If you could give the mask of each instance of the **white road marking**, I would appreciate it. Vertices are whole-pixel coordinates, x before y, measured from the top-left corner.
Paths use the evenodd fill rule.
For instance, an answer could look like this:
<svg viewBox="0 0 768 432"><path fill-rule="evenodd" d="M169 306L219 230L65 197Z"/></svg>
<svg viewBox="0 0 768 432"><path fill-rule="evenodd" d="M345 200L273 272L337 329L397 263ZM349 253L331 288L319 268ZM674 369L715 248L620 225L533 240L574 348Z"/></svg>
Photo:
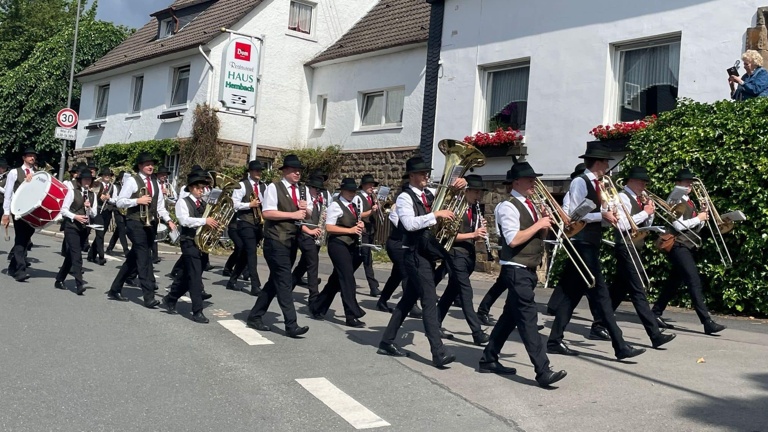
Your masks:
<svg viewBox="0 0 768 432"><path fill-rule="evenodd" d="M387 426L391 425L338 388L325 378L320 378L295 379L298 383L337 414L357 429L368 429Z"/></svg>
<svg viewBox="0 0 768 432"><path fill-rule="evenodd" d="M187 296L181 296L179 299L179 301L186 303L191 303L191 298Z"/></svg>
<svg viewBox="0 0 768 432"><path fill-rule="evenodd" d="M258 345L266 345L273 344L273 342L263 336L253 329L247 327L243 321L231 319L232 320L219 320L218 323L251 346Z"/></svg>
<svg viewBox="0 0 768 432"><path fill-rule="evenodd" d="M111 256L109 255L105 255L104 258L109 261L112 261L123 262L124 260L120 258Z"/></svg>

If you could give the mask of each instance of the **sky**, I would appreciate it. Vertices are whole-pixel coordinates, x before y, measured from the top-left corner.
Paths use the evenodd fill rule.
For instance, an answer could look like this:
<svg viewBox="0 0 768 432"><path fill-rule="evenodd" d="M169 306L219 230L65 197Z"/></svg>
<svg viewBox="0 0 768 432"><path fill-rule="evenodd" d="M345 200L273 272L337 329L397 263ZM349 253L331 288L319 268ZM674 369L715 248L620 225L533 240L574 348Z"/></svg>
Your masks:
<svg viewBox="0 0 768 432"><path fill-rule="evenodd" d="M139 28L145 25L151 19L150 14L163 9L173 3L173 0L99 0L97 12L97 18L101 20L108 21L134 28Z"/></svg>

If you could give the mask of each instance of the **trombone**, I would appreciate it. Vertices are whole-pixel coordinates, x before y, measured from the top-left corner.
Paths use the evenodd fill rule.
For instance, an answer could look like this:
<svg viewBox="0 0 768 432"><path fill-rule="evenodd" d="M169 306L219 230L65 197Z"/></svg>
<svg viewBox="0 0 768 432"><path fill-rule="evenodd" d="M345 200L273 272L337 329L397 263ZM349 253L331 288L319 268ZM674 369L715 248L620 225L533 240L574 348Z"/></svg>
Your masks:
<svg viewBox="0 0 768 432"><path fill-rule="evenodd" d="M552 218L556 225L550 225L549 229L561 243L568 257L582 278L589 288L595 287L596 282L595 277L579 254L570 240L568 233L568 227L571 222L558 203L554 200L544 184L537 178L535 181L534 194L529 198L537 207L542 210L542 216Z"/></svg>
<svg viewBox="0 0 768 432"><path fill-rule="evenodd" d="M691 186L693 194L695 194L700 204L702 211L709 212L710 217L706 220L706 224L712 234L715 246L722 261L726 268L732 267L733 262L731 256L725 243L723 235L731 231L734 227L734 222L729 220L723 220L720 216L712 201L704 184L699 178L694 178Z"/></svg>
<svg viewBox="0 0 768 432"><path fill-rule="evenodd" d="M656 205L656 215L674 230L684 237L698 248L701 247L701 237L697 235L694 231L689 230L679 231L674 228L674 222L678 220L685 213L686 204L681 202L674 205L662 199L658 196L646 190L644 190L640 196L650 200Z"/></svg>

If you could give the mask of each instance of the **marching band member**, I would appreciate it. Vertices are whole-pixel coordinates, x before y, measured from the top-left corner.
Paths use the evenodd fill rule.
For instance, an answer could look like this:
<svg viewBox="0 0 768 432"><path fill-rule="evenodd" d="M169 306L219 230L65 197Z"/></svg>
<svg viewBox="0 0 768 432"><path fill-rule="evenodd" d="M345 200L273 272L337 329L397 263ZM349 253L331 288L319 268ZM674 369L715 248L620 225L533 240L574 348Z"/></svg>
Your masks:
<svg viewBox="0 0 768 432"><path fill-rule="evenodd" d="M71 166L69 170L70 178L69 180L64 180L63 183L69 189L73 189L78 188L78 184L77 180L80 172L87 169L87 165L80 163L76 163ZM62 242L61 247L60 254L65 257L67 256L66 246L66 242ZM63 233L65 226L62 222L59 226L59 231Z"/></svg>
<svg viewBox="0 0 768 432"><path fill-rule="evenodd" d="M308 286L309 284L308 278L304 276L306 275L308 266L304 254L302 254L292 273L294 289L296 285ZM319 191L319 195L326 207L330 204L333 198L331 193L323 186ZM322 179L323 184L328 181L329 176L324 173L322 169L316 169L308 176L311 178L316 177ZM317 281L318 286L322 281L318 276Z"/></svg>
<svg viewBox="0 0 768 432"><path fill-rule="evenodd" d="M0 201L4 201L5 189L7 178L7 174L9 166L5 158L0 158ZM4 209L0 206L0 216L4 215Z"/></svg>
<svg viewBox="0 0 768 432"><path fill-rule="evenodd" d="M293 287L297 285L295 282L301 278L305 272L307 275L307 286L309 291L308 302L310 304L319 296L319 280L318 276L319 268L319 258L320 246L318 242L324 230L319 225L323 206L329 207L331 203L324 200L324 194L322 192L324 188L324 182L323 177L317 176L311 176L305 184L308 186L312 203L312 212L308 214L304 221L312 226L303 225L299 237L299 248L301 252L301 258L292 273Z"/></svg>
<svg viewBox="0 0 768 432"><path fill-rule="evenodd" d="M85 229L86 235L82 238L83 242L82 247L82 252L90 255L91 249L90 245L88 241L92 230L88 225ZM91 160L85 165L88 171L91 173L92 179L96 180L98 168L93 160Z"/></svg>
<svg viewBox="0 0 768 432"><path fill-rule="evenodd" d="M109 168L105 167L99 171L100 180L98 182L98 191L96 195L96 202L97 212L93 219L95 224L102 225L103 229L99 230L95 230L95 236L88 254L88 261L103 265L107 262L104 256L104 237L112 220L112 216L114 208L114 204L110 202L114 194L112 179L114 174Z"/></svg>
<svg viewBox="0 0 768 432"><path fill-rule="evenodd" d="M169 190L172 189L168 187L168 177L171 173L170 169L165 166L161 165L155 172L155 174L160 191L163 196L164 200L167 200L169 195ZM159 257L158 244L157 242L153 242L152 247L152 260L153 264L157 264L161 262L161 258Z"/></svg>
<svg viewBox="0 0 768 432"><path fill-rule="evenodd" d="M295 222L303 220L311 209L307 207L306 198L308 192L305 186L298 185L304 167L296 155L290 154L285 156L283 164L279 169L282 173L282 179L271 184L266 188L262 208L265 221L264 236L264 255L270 271L269 279L260 294L247 319L247 325L257 330L267 331L271 329L261 320L276 295L284 317L286 334L293 339L306 333L310 327L298 327L292 295L291 271L296 258L298 247L298 235L299 227Z"/></svg>
<svg viewBox="0 0 768 432"><path fill-rule="evenodd" d="M258 209L263 209L262 205L267 186L260 180L263 168L261 162L257 160L249 161L248 171L249 178L240 182L240 187L232 192L232 198L238 219L237 226L238 235L241 240L241 253L225 288L229 290L241 291L237 284L237 280L247 265L250 280L251 290L242 289L243 292L250 292L251 295L256 296L260 293L262 289L257 267L257 249L264 236L264 229L261 218L257 219L255 214Z"/></svg>
<svg viewBox="0 0 768 432"><path fill-rule="evenodd" d="M374 187L378 187L379 183L375 181L373 174L364 174L361 179L358 195L362 200L363 205L362 219L365 225L362 242L366 244L373 244L377 220L374 214L379 209L377 197L373 196ZM361 252L363 257L363 265L367 281L369 285L370 293L371 297L377 297L382 293L379 289L379 283L376 278L373 267L373 263L372 252L370 248L363 248Z"/></svg>
<svg viewBox="0 0 768 432"><path fill-rule="evenodd" d="M228 223L227 230L227 236L232 241L234 249L227 259L222 270L222 275L229 278L232 274L232 271L239 260L243 249L243 242L238 232L237 225L238 217L236 212ZM249 177L248 171L246 166L241 177L241 181L246 181ZM244 280L249 280L245 277L249 275L247 265L245 266L241 275Z"/></svg>
<svg viewBox="0 0 768 432"><path fill-rule="evenodd" d="M631 226L627 219L627 213L631 218L635 225L639 227L652 225L655 209L653 202L649 199L644 202L641 195L650 179L645 167L632 167L627 173L627 183L619 196L626 211L619 212L619 220L614 230L614 252L617 260L616 279L609 289L614 312L628 293L640 320L651 340L653 348L658 348L674 339L676 334L662 334L660 330L654 315L651 311L646 295L641 273L643 264L639 255L644 246L644 239L632 241L633 247L628 247L624 240L631 235L630 230Z"/></svg>
<svg viewBox="0 0 768 432"><path fill-rule="evenodd" d="M409 186L399 196L396 202L396 208L401 228L404 232L403 248L405 248L405 266L408 278L400 301L393 312L378 348L378 354L394 356L409 356L395 342L399 330L405 318L417 300L421 300L423 311L422 318L427 338L430 344L433 364L440 369L455 360L455 356L447 350L441 340L437 308L437 297L434 280L434 262L436 258L446 259L447 253L428 229L437 223L437 218L452 219L456 216L449 210L432 211L431 206L434 199L434 192L426 188L432 168L421 157L413 157L406 162L406 172L409 176ZM460 189L467 185L465 179L457 179L452 187Z"/></svg>
<svg viewBox="0 0 768 432"><path fill-rule="evenodd" d="M473 291L470 278L475 268L476 253L475 248L475 242L487 236L486 227L479 221L480 215L477 206L485 190L482 177L478 175L466 175L465 179L467 184L465 191L465 199L469 205L466 213L461 216L461 223L458 234L449 253L451 261L451 273L447 286L438 303L438 320L442 323L455 299L460 299L460 304L471 332L473 341L477 345L483 345L488 342L489 337L482 328L473 306Z"/></svg>
<svg viewBox="0 0 768 432"><path fill-rule="evenodd" d="M176 314L176 305L180 297L188 291L192 302L192 320L198 323L209 323L209 319L203 314L205 296L202 281L202 254L195 242L195 236L198 228L206 225L214 229L218 227L218 222L212 217L203 218L207 204L201 200L204 191L208 183L208 179L199 172L192 172L188 175L186 185L189 195L177 201L175 207L175 213L181 226L180 243L182 253L183 269L179 274L183 276L183 283L174 284L168 295L164 296L162 300L169 313Z"/></svg>
<svg viewBox="0 0 768 432"><path fill-rule="evenodd" d="M334 268L325 287L309 306L310 311L315 319L322 319L327 313L336 295L340 290L345 316L345 324L350 327L362 328L366 324L358 319L366 314L359 306L356 297L356 291L354 274L364 260L360 250L359 240L363 235L365 226L361 219L363 214L359 197L356 193L357 187L354 178L344 178L340 185L340 195L331 202L326 211L326 230L328 234L328 254L331 259Z"/></svg>
<svg viewBox="0 0 768 432"><path fill-rule="evenodd" d="M32 226L21 220L16 220L14 224L14 245L10 253L11 257L7 273L19 282L26 281L30 276L27 272L27 247L35 230ZM37 152L31 148L27 148L24 152L22 156L23 163L20 167L10 171L7 176L3 207L2 225L7 229L10 223L11 215L11 204L14 193L23 182L28 182L32 180L32 176L35 172L34 165L37 158ZM7 188L12 184L12 189Z"/></svg>
<svg viewBox="0 0 768 432"><path fill-rule="evenodd" d="M117 207L126 209L126 224L128 236L131 240L132 246L119 272L115 278L107 295L110 299L121 301L127 301L121 294L122 287L132 272L138 271L138 278L143 294L145 308L155 308L160 303L154 297L155 286L150 252L157 233L157 223L161 217L171 229L175 231L176 227L166 209L163 196L156 178L152 176L156 162L149 153L140 153L136 160L135 168L138 174L130 177L124 183L117 200ZM147 192L141 195L143 188Z"/></svg>
<svg viewBox="0 0 768 432"><path fill-rule="evenodd" d="M62 205L61 211L64 227L65 259L55 279L54 288L65 289L64 281L69 273L75 277L77 295L84 295L85 289L82 274L82 238L87 236L86 226L89 222L89 218L95 217L98 207L91 204L96 202L95 194L90 190L93 179L90 170L86 169L79 174L78 180L72 182L74 188L68 190Z"/></svg>
<svg viewBox="0 0 768 432"><path fill-rule="evenodd" d="M535 178L539 176L528 163L516 163L508 172L504 183L511 198L498 204L495 210L495 220L499 227L499 243L502 248L499 254L501 269L497 282L501 283L508 292L503 311L491 333L489 342L484 351L479 363L479 372L512 375L516 374L516 369L504 366L499 363L499 354L510 334L517 327L521 338L536 373L536 381L544 388L564 378L568 374L563 370L556 372L551 369L545 347L537 330L537 308L534 298L534 289L538 282L536 268L541 264L544 252L544 240L552 222L548 216L539 215L529 198L534 192Z"/></svg>
<svg viewBox="0 0 768 432"><path fill-rule="evenodd" d="M675 235L674 244L667 254L668 259L672 265L671 275L662 287L657 300L652 309L660 328L675 328L662 319L662 315L667 305L676 295L680 284L684 283L687 287L691 297L692 305L704 327L705 334L711 335L726 329L726 326L717 323L711 318L706 305L700 275L696 263L694 253L697 246L690 238L679 234L688 231L696 233L704 227L709 217L709 209L702 208L697 212L696 207L690 197L694 175L689 169L683 168L677 174L674 185L686 188L687 192L682 198L682 202L686 203L685 213L675 222L672 229L667 231Z"/></svg>
<svg viewBox="0 0 768 432"><path fill-rule="evenodd" d="M111 255L119 238L122 247L124 256L127 255L128 245L126 235L125 217L117 207L117 198L122 187L123 176L126 172L120 171L114 180L113 185L113 189L109 203L112 208L111 214L115 221L115 229L107 247L106 253Z"/></svg>
<svg viewBox="0 0 768 432"><path fill-rule="evenodd" d="M598 205L582 219L587 222L586 226L570 240L578 253L595 279L595 286L591 289L579 274L576 266L570 259L567 263L561 279L564 297L558 306L547 345L548 353L567 355L578 355L563 343L563 333L571 319L575 308L585 293L594 306L593 313L597 313L596 320L606 327L616 356L619 360L638 356L646 351L635 348L625 342L621 330L616 322L607 287L602 274L599 257L599 253L602 241L602 220L606 221L612 225L617 222L617 216ZM570 195L569 208L574 209L587 198L596 203L601 203L600 186L599 178L606 174L611 156L609 151L602 147L590 146L582 157L585 161L586 171L571 182L569 190Z"/></svg>

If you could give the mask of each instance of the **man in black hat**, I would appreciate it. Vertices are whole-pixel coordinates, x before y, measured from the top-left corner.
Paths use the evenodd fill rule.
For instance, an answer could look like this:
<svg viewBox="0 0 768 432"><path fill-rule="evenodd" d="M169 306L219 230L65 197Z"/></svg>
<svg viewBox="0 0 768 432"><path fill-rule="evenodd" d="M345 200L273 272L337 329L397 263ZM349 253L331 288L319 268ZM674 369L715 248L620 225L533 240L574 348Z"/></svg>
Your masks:
<svg viewBox="0 0 768 432"><path fill-rule="evenodd" d="M379 185L372 174L366 174L362 176L358 194L361 198L363 205L362 219L365 225L362 241L365 244L372 244L376 230L376 224L378 221L376 214L379 210L377 198L374 194L374 188ZM379 289L379 283L376 279L373 266L372 250L367 247L362 249L363 259L363 265L371 296L377 297L382 293Z"/></svg>
<svg viewBox="0 0 768 432"><path fill-rule="evenodd" d="M64 281L69 273L75 277L77 295L84 295L85 289L82 274L82 239L87 235L86 226L91 218L97 214L97 208L94 204L97 196L90 190L93 179L90 170L85 169L79 174L76 188L72 188L68 190L62 205L61 213L63 217L65 252L65 259L55 279L54 288L65 290Z"/></svg>
<svg viewBox="0 0 768 432"><path fill-rule="evenodd" d="M151 247L155 240L159 218L163 219L171 230L175 230L176 226L171 219L166 209L163 195L156 178L152 176L156 162L149 153L140 153L137 158L135 168L138 173L130 177L125 181L118 196L117 203L118 208L126 208L126 227L132 246L111 287L107 294L108 298L120 301L126 301L121 292L123 285L134 271L138 271L138 276L144 299L144 307L155 308L159 303L154 297L155 285L154 281L153 268L150 256Z"/></svg>
<svg viewBox="0 0 768 432"><path fill-rule="evenodd" d="M617 259L616 278L609 289L614 312L628 294L641 322L650 338L654 348L658 348L674 339L676 335L672 334L662 334L654 315L651 311L645 292L645 286L643 281L647 279L640 254L644 246L644 237L632 239L631 234L632 227L629 221L628 217L632 219L632 223L638 228L652 226L655 210L655 204L643 193L650 178L645 167L632 167L627 173L627 182L624 188L619 194L624 210L619 212L619 220L614 229L614 253ZM627 241L632 242L628 246Z"/></svg>
<svg viewBox="0 0 768 432"><path fill-rule="evenodd" d="M4 201L5 189L6 184L7 180L7 176L9 167L5 158L0 158L0 201ZM0 218L4 213L4 209L0 207Z"/></svg>
<svg viewBox="0 0 768 432"><path fill-rule="evenodd" d="M174 198L172 195L173 190L167 179L171 173L171 170L165 166L161 166L156 169L154 173L160 188L160 190L167 204L171 205L175 204L175 199L169 200L169 198ZM159 264L161 261L158 248L158 242L154 242L152 245L152 260L153 264Z"/></svg>
<svg viewBox="0 0 768 432"><path fill-rule="evenodd" d="M218 222L211 217L203 218L207 204L201 199L208 182L207 178L198 172L192 172L187 177L187 189L191 195L177 201L175 208L175 212L181 227L180 237L183 265L183 283L174 284L168 295L163 297L163 303L171 315L176 313L176 305L180 297L188 291L192 302L192 320L199 323L208 323L209 319L203 314L204 304L204 298L202 280L202 254L195 242L195 236L198 228L206 225L214 229L218 227Z"/></svg>
<svg viewBox="0 0 768 432"><path fill-rule="evenodd" d="M473 302L473 291L470 278L475 268L476 253L475 242L483 239L488 235L480 211L480 201L485 190L482 177L478 175L467 175L465 178L467 185L465 192L465 199L469 205L466 213L461 216L461 224L456 238L449 253L451 262L450 266L451 272L447 286L438 303L438 317L441 324L454 301L459 299L464 314L472 335L473 342L477 345L482 345L488 342L488 335L482 330L481 323L474 309Z"/></svg>
<svg viewBox="0 0 768 432"><path fill-rule="evenodd" d="M604 147L592 146L580 158L584 158L586 168L583 174L573 180L569 188L570 198L569 209L576 209L586 198L597 204L593 210L581 219L588 223L579 233L572 237L571 242L595 280L594 288L589 287L572 260L568 260L561 278L564 297L558 306L547 345L548 352L555 354L578 355L563 343L564 331L571 319L575 308L585 293L590 301L592 311L597 322L604 325L613 346L615 355L619 360L638 356L646 351L632 347L624 341L622 332L616 322L607 286L603 278L599 254L602 241L602 224L603 220L612 225L618 222L616 215L606 207L602 206L600 178L607 174L611 157L610 152ZM589 336L596 338L593 334L599 331L594 326Z"/></svg>
<svg viewBox="0 0 768 432"><path fill-rule="evenodd" d="M241 245L239 258L230 276L226 289L240 291L242 290L237 284L237 280L247 266L251 286L250 290L242 289L243 292L248 292L255 297L260 293L262 288L258 271L257 250L264 236L264 222L262 218L263 211L262 204L267 187L260 179L264 168L259 160L249 161L248 167L249 177L240 182L240 187L232 192L232 198L236 210L237 226L237 232Z"/></svg>
<svg viewBox="0 0 768 432"><path fill-rule="evenodd" d="M125 217L117 207L117 198L122 187L123 178L125 173L124 171L120 171L113 181L112 190L110 201L114 208L112 212L112 216L115 221L115 229L106 249L106 254L112 254L115 246L118 240L120 241L123 252L126 256L128 252L128 245L126 235L127 231L125 223Z"/></svg>
<svg viewBox="0 0 768 432"><path fill-rule="evenodd" d="M238 219L237 212L229 222L227 228L227 236L232 241L234 249L227 259L222 270L222 275L226 277L230 277L235 266L238 262L244 250L243 241L239 234L237 226ZM244 280L249 280L250 278L247 262L240 277ZM246 166L243 170L241 177L241 181L247 181L249 178L249 172Z"/></svg>
<svg viewBox="0 0 768 432"><path fill-rule="evenodd" d="M307 273L307 287L309 292L308 303L312 303L319 294L319 253L321 245L326 241L321 237L325 231L320 225L322 213L327 213L327 208L330 204L323 195L324 179L320 176L310 176L306 184L309 189L312 206L312 212L308 213L301 228L301 233L299 239L299 248L301 252L301 258L291 274L294 288L303 275Z"/></svg>
<svg viewBox="0 0 768 432"><path fill-rule="evenodd" d="M282 165L279 169L282 173L282 179L271 184L265 190L262 209L265 221L264 234L264 255L270 271L269 279L260 294L247 319L247 325L257 330L267 331L271 328L264 324L262 319L275 295L284 316L286 335L295 338L305 334L309 328L298 326L292 294L291 271L297 255L299 227L295 222L302 221L311 210L307 205L306 198L309 192L306 187L298 184L301 177L301 170L305 168L295 154L286 155Z"/></svg>
<svg viewBox="0 0 768 432"><path fill-rule="evenodd" d="M516 374L516 369L504 366L499 363L499 354L510 334L517 327L536 374L536 381L543 387L547 387L565 377L566 371L555 372L551 369L545 347L537 330L537 308L534 298L534 289L538 282L536 269L541 264L544 252L544 240L552 223L550 217L539 214L530 198L534 194L536 177L542 176L535 172L528 162L514 164L508 172L504 183L510 195L510 199L501 201L495 209L495 219L499 229L499 243L501 247L499 254L501 269L497 282L501 283L508 292L503 311L491 333L489 342L484 351L479 363L479 372L512 375Z"/></svg>
<svg viewBox="0 0 768 432"><path fill-rule="evenodd" d="M96 195L97 212L93 219L94 224L101 225L103 229L96 229L94 238L87 256L88 261L103 265L106 263L104 247L104 236L110 225L112 220L113 211L115 210L114 189L112 178L114 174L111 169L104 167L99 172L99 179L96 180L95 188L98 189Z"/></svg>
<svg viewBox="0 0 768 432"><path fill-rule="evenodd" d="M22 183L31 181L35 170L35 164L37 157L37 152L32 148L27 148L24 152L22 157L23 163L20 167L10 171L7 176L3 207L2 225L7 230L10 223L11 213L11 203L15 192ZM8 269L8 275L12 276L17 281L21 282L27 280L30 276L27 272L27 247L36 229L22 220L17 220L14 224L14 245L10 254L11 257ZM12 189L7 188L12 184Z"/></svg>
<svg viewBox="0 0 768 432"><path fill-rule="evenodd" d="M325 287L319 295L308 306L314 318L321 319L326 315L336 295L340 290L345 316L345 322L348 327L363 328L366 324L358 319L365 315L364 311L360 308L356 298L355 280L354 273L361 264L363 259L360 249L360 239L364 232L364 224L362 220L362 209L363 204L360 197L356 194L357 186L353 178L344 178L340 185L340 195L333 200L326 210L326 230L328 234L328 254L332 261L334 268Z"/></svg>
<svg viewBox="0 0 768 432"><path fill-rule="evenodd" d="M397 333L405 318L417 300L421 301L423 312L422 318L427 338L431 348L433 364L440 369L455 360L455 356L448 352L441 340L437 306L437 297L434 279L434 262L438 259L449 259L447 252L429 229L436 224L438 219L454 219L455 215L449 210L431 210L435 192L427 188L431 167L421 157L415 157L406 161L406 171L409 176L409 185L399 196L396 202L396 209L399 219L399 225L404 233L403 245L406 250L404 260L408 279L403 291L403 296L393 312L378 348L378 354L397 356L409 355L395 344ZM466 181L460 177L451 187L462 190L466 185Z"/></svg>
<svg viewBox="0 0 768 432"><path fill-rule="evenodd" d="M674 186L686 188L686 193L681 197L681 202L685 204L685 211L667 232L675 236L673 246L667 254L668 259L672 265L671 275L662 287L656 302L652 309L660 328L675 328L662 318L662 314L670 301L677 296L677 291L681 283L685 284L689 291L693 308L704 327L705 334L711 335L726 329L726 326L717 323L711 318L706 305L701 279L697 266L694 253L699 246L695 240L697 236L691 234L697 234L705 225L710 216L706 209L697 210L696 206L690 198L694 175L688 168L683 168L677 174Z"/></svg>

